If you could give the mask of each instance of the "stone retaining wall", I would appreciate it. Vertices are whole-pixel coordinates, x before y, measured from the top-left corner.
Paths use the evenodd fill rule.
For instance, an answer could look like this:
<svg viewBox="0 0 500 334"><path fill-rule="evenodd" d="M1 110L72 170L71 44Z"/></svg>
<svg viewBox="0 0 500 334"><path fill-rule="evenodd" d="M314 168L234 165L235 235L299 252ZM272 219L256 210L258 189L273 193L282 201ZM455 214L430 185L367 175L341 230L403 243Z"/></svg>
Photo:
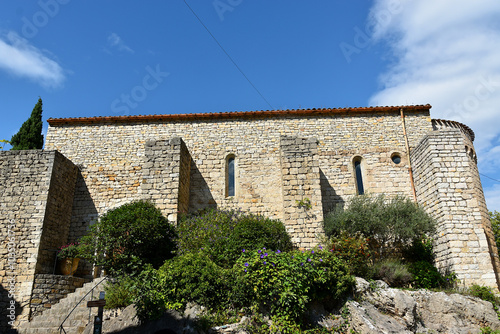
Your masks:
<svg viewBox="0 0 500 334"><path fill-rule="evenodd" d="M83 287L81 286L88 281L83 278L70 276L46 274L35 275L32 294L30 304L31 313L30 318L42 314L44 310L49 309L60 300L70 293L74 292L78 288Z"/></svg>

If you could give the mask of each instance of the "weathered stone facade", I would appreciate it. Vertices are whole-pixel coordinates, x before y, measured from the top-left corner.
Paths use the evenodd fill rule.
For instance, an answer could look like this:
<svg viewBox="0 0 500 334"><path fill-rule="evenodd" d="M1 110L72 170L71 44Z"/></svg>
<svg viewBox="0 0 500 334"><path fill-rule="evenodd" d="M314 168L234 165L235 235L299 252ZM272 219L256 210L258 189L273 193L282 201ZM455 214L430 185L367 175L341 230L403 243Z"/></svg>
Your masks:
<svg viewBox="0 0 500 334"><path fill-rule="evenodd" d="M55 151L29 150L31 151L18 151L0 152L0 255L0 283L2 287L0 305L1 326L0 331L5 330L8 321L9 305L14 305L17 321L27 321L30 311L30 303L35 275L53 273L57 248L67 241L69 229L77 168L59 152Z"/></svg>
<svg viewBox="0 0 500 334"><path fill-rule="evenodd" d="M430 105L418 106L244 112L239 113L127 116L64 119L50 119L44 154L62 154L78 167L72 181L66 183L74 188L74 195L63 199L73 204L63 206L71 212L69 231L63 226L60 233L68 235L68 241L77 240L98 217L113 208L136 199L148 199L154 202L171 222L175 223L179 212L194 211L207 207L242 210L282 220L296 244L302 247L313 247L321 233L324 214L358 193L361 180L365 193L399 195L414 198L439 221L436 252L439 267L450 266L466 284L477 283L496 287L499 264L477 169L473 143L473 132L462 124L448 121L430 120ZM234 179L235 194L228 192L229 177ZM230 175L228 171L229 160L234 161L234 173ZM40 198L41 207L48 199ZM32 167L40 179L42 174ZM45 264L37 264L42 272Z"/></svg>
<svg viewBox="0 0 500 334"><path fill-rule="evenodd" d="M496 287L499 264L498 255L496 248L477 168L471 137L455 127L455 122L447 122L439 121L439 128L425 137L419 145L412 153L414 162L415 182L419 203L439 221L435 249L437 266L443 268L451 268L466 284L478 283Z"/></svg>

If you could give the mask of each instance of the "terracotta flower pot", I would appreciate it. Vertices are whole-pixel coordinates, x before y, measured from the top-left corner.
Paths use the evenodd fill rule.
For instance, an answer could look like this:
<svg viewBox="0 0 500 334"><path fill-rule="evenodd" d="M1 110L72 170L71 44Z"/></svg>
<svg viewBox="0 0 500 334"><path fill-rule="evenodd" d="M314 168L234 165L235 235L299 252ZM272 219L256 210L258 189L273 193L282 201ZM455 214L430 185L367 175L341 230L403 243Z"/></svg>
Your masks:
<svg viewBox="0 0 500 334"><path fill-rule="evenodd" d="M66 259L61 259L59 262L59 268L60 272L64 275L73 275L76 271L77 270L80 259L81 258L64 258Z"/></svg>

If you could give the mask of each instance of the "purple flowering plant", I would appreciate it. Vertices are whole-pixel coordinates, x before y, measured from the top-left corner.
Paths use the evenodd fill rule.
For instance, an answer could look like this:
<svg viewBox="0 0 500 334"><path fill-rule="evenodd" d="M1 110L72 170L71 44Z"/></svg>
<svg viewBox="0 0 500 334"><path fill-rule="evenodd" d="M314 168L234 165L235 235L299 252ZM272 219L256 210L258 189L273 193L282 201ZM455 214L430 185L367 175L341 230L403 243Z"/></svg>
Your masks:
<svg viewBox="0 0 500 334"><path fill-rule="evenodd" d="M354 281L348 270L347 266L330 252L319 248L301 251L297 250L285 252L275 251L264 252L260 249L243 253L235 266L239 271L239 281L250 291L255 306L264 306L269 307L273 315L288 315L297 320L304 314L308 302L312 300L321 300L328 297L339 298L350 290Z"/></svg>
<svg viewBox="0 0 500 334"><path fill-rule="evenodd" d="M286 250L292 249L292 243L281 221L269 219L261 216L244 213L239 211L208 209L196 214L182 216L178 225L179 237L177 241L177 254L181 255L195 251L202 251L220 266L230 270L241 255L258 249L267 257L265 247Z"/></svg>

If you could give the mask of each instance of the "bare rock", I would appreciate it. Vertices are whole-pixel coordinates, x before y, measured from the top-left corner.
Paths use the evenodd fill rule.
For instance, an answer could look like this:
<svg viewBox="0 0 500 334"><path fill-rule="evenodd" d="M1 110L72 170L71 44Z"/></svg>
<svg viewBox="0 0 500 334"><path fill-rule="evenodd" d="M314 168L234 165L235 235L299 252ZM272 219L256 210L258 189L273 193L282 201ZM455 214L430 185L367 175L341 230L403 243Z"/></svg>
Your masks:
<svg viewBox="0 0 500 334"><path fill-rule="evenodd" d="M366 334L378 334L382 333L389 334L409 334L413 332L407 330L406 326L400 322L396 320L396 318L381 313L375 306L368 302L364 301L360 303L354 301L350 301L346 304L350 313L350 321L351 329L354 329L357 333Z"/></svg>
<svg viewBox="0 0 500 334"><path fill-rule="evenodd" d="M443 292L433 292L425 290L409 291L389 288L384 284L377 282L371 284L360 278L356 278L356 296L362 302L349 302L348 307L351 314L350 318L351 328L360 333L440 333L459 334L480 333L482 327L489 327L493 329L500 329L500 322L492 304L477 298L455 294L448 295Z"/></svg>

